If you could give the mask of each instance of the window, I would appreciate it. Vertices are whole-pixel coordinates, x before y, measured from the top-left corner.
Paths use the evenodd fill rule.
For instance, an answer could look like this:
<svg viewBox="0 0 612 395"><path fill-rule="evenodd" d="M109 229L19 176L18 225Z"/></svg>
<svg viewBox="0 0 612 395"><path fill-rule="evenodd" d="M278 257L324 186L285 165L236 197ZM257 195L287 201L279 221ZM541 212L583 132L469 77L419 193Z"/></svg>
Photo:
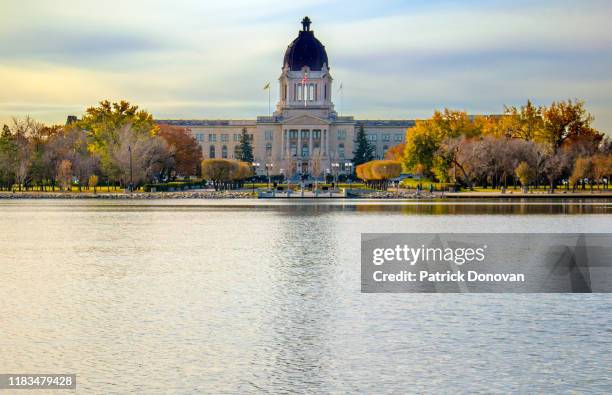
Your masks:
<svg viewBox="0 0 612 395"><path fill-rule="evenodd" d="M265 139L266 141L270 141L273 140L273 131L267 130L269 131L265 131Z"/></svg>
<svg viewBox="0 0 612 395"><path fill-rule="evenodd" d="M265 147L266 156L268 157L272 156L272 145L271 143L267 143Z"/></svg>
<svg viewBox="0 0 612 395"><path fill-rule="evenodd" d="M310 134L309 130L304 129L302 130L301 131L301 138L303 139L307 139L309 138L309 134Z"/></svg>
<svg viewBox="0 0 612 395"><path fill-rule="evenodd" d="M346 130L339 130L337 133L337 139L340 140L345 140L346 138Z"/></svg>
<svg viewBox="0 0 612 395"><path fill-rule="evenodd" d="M221 142L228 142L229 140L229 135L227 134L221 134Z"/></svg>
<svg viewBox="0 0 612 395"><path fill-rule="evenodd" d="M289 131L289 138L292 139L297 139L298 135L298 130L293 129Z"/></svg>
<svg viewBox="0 0 612 395"><path fill-rule="evenodd" d="M283 84L283 98L286 102L287 98L287 85L285 84Z"/></svg>
<svg viewBox="0 0 612 395"><path fill-rule="evenodd" d="M295 99L299 101L299 100L303 100L303 88L302 84L296 84L296 95Z"/></svg>
<svg viewBox="0 0 612 395"><path fill-rule="evenodd" d="M233 141L237 142L241 141L241 134L234 134L233 137Z"/></svg>
<svg viewBox="0 0 612 395"><path fill-rule="evenodd" d="M324 99L327 100L327 84L325 84L324 87Z"/></svg>
<svg viewBox="0 0 612 395"><path fill-rule="evenodd" d="M389 134L383 134L381 140L381 141L386 142L390 141L390 139L391 135Z"/></svg>
<svg viewBox="0 0 612 395"><path fill-rule="evenodd" d="M307 144L305 144L302 146L301 155L303 157L308 157L309 155L309 148Z"/></svg>
<svg viewBox="0 0 612 395"><path fill-rule="evenodd" d="M234 158L236 159L240 157L240 146L238 145L237 144L234 148Z"/></svg>
<svg viewBox="0 0 612 395"><path fill-rule="evenodd" d="M208 141L211 142L216 142L216 134L209 134L208 137Z"/></svg>
<svg viewBox="0 0 612 395"><path fill-rule="evenodd" d="M227 159L228 157L228 150L226 145L223 145L222 148L222 157L223 159Z"/></svg>
<svg viewBox="0 0 612 395"><path fill-rule="evenodd" d="M254 135L252 134L247 134L247 137L249 141L253 142L254 138Z"/></svg>
<svg viewBox="0 0 612 395"><path fill-rule="evenodd" d="M397 142L401 142L403 138L402 134L395 134L394 137L394 141Z"/></svg>
<svg viewBox="0 0 612 395"><path fill-rule="evenodd" d="M338 146L338 154L339 158L344 159L345 155L345 148L343 143L340 143Z"/></svg>
<svg viewBox="0 0 612 395"><path fill-rule="evenodd" d="M375 134L368 134L367 136L367 140L371 142L376 142L377 140L377 135Z"/></svg>
<svg viewBox="0 0 612 395"><path fill-rule="evenodd" d="M200 142L204 141L204 134L202 133L197 133L196 136L195 135L197 141Z"/></svg>
<svg viewBox="0 0 612 395"><path fill-rule="evenodd" d="M209 158L214 159L215 157L215 146L213 145L210 146L209 154Z"/></svg>
<svg viewBox="0 0 612 395"><path fill-rule="evenodd" d="M389 145L385 145L384 144L382 154L383 156L383 158L386 153L389 147L387 146Z"/></svg>
<svg viewBox="0 0 612 395"><path fill-rule="evenodd" d="M316 129L312 131L313 135L313 138L316 139L320 139L321 137L321 130L317 129Z"/></svg>
<svg viewBox="0 0 612 395"><path fill-rule="evenodd" d="M290 145L290 149L292 157L293 156L297 156L297 144L293 142Z"/></svg>

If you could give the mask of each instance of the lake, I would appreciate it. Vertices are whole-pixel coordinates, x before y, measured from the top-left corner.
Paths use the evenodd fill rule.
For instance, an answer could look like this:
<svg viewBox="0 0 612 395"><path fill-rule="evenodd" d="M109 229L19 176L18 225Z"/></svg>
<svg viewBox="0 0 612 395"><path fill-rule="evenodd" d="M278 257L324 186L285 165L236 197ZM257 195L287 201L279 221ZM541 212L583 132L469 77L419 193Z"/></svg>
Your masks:
<svg viewBox="0 0 612 395"><path fill-rule="evenodd" d="M608 201L558 202L444 202L334 201L297 203L284 201L228 200L91 201L86 200L0 200L0 373L77 373L78 393L207 393L292 392L309 393L352 392L517 393L609 392L612 387L612 295L606 294L366 294L360 292L360 233L365 232L589 232L612 233L612 203Z"/></svg>

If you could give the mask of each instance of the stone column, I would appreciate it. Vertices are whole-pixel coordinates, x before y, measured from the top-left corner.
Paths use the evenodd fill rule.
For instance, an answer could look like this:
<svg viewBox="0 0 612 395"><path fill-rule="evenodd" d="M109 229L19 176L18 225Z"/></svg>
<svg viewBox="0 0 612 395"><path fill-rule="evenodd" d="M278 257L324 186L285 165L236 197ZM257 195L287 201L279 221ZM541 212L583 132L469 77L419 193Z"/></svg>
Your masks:
<svg viewBox="0 0 612 395"><path fill-rule="evenodd" d="M325 136L325 155L328 156L329 156L329 143L330 135L329 137L329 132L326 128L326 130L324 130Z"/></svg>
<svg viewBox="0 0 612 395"><path fill-rule="evenodd" d="M309 132L309 157L312 157L313 155L313 129L310 129Z"/></svg>
<svg viewBox="0 0 612 395"><path fill-rule="evenodd" d="M285 137L286 131L287 130L283 129L281 131L281 159L284 159L285 155Z"/></svg>

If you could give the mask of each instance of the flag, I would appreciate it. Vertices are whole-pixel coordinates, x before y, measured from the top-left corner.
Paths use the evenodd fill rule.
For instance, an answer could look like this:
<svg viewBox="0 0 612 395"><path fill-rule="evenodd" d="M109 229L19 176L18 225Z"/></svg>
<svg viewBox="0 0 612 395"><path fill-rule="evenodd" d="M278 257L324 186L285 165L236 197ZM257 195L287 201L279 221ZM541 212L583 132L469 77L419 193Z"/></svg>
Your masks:
<svg viewBox="0 0 612 395"><path fill-rule="evenodd" d="M270 84L269 82L267 83L266 84L263 89L266 90L270 88Z"/></svg>

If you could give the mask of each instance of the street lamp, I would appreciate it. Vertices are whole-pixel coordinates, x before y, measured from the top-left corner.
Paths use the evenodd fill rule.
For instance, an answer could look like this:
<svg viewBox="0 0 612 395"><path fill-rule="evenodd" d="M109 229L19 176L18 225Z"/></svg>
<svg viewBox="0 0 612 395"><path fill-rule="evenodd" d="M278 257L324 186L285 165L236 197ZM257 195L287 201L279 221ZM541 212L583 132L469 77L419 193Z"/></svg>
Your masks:
<svg viewBox="0 0 612 395"><path fill-rule="evenodd" d="M349 170L349 177L348 175L349 183L349 190L351 189L352 183L352 171L353 163L351 162L345 162L345 169L348 168Z"/></svg>
<svg viewBox="0 0 612 395"><path fill-rule="evenodd" d="M252 189L253 195L255 192L255 179L257 167L261 166L260 165L259 163L255 162L253 162L252 165L253 170L252 185Z"/></svg>
<svg viewBox="0 0 612 395"><path fill-rule="evenodd" d="M266 163L265 168L266 166L266 174L268 178L268 182L267 186L269 189L271 180L270 177L270 170L273 168L274 164L272 163Z"/></svg>
<svg viewBox="0 0 612 395"><path fill-rule="evenodd" d="M337 184L337 176L338 170L340 166L340 164L338 163L332 163L331 165L333 170L334 182L334 184Z"/></svg>

